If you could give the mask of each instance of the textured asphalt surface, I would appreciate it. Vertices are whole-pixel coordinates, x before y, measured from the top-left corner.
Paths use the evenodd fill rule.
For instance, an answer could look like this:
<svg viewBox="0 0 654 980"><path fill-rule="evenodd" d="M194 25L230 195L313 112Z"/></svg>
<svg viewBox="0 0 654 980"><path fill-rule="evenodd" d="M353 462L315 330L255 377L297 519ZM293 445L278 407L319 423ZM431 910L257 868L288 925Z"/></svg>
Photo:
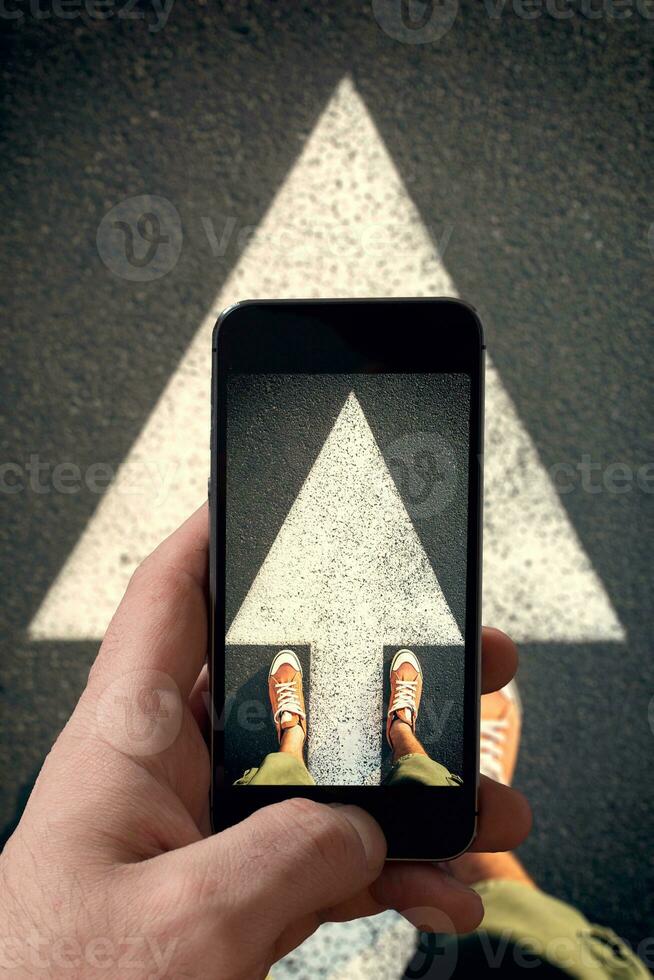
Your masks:
<svg viewBox="0 0 654 980"><path fill-rule="evenodd" d="M647 707L653 692L651 641L651 493L634 479L611 493L600 480L607 465L623 463L635 474L652 460L651 395L651 191L646 108L651 92L647 57L653 28L645 18L517 17L510 7L493 19L482 4L464 3L450 31L431 44L402 44L383 31L366 4L230 5L223 11L177 4L163 30L151 32L148 20L35 19L0 20L3 71L2 324L3 459L24 465L35 452L43 461L120 464L238 254L232 243L221 256L213 254L200 218L255 227L339 80L349 71L433 236L449 228L446 265L460 292L480 310L493 359L546 466L580 463L586 453L598 467L591 490L579 479L561 501L627 632L627 644L526 644L522 650L521 686L526 725L516 782L533 799L535 831L520 853L538 883L638 944L652 924L651 824L652 736ZM98 494L25 491L2 495L2 740L0 756L2 824L10 832L44 756L74 703L94 654L96 643L29 642L25 629L98 503ZM185 247L173 272L154 282L124 282L107 271L96 250L97 225L107 211L126 196L158 193L173 201L184 222Z"/></svg>

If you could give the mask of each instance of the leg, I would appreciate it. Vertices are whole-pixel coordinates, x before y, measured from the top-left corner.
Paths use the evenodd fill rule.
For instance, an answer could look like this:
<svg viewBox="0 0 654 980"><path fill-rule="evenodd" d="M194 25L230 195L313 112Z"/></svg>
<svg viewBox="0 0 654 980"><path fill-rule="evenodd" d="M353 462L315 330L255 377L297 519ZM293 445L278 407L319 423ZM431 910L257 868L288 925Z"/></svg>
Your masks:
<svg viewBox="0 0 654 980"><path fill-rule="evenodd" d="M419 661L413 652L403 648L396 654L392 661L390 675L391 690L386 729L387 739L393 751L393 765L385 781L386 786L413 783L436 786L455 786L461 784L461 779L435 760L431 759L417 737L415 731L422 690L422 672Z"/></svg>
<svg viewBox="0 0 654 980"><path fill-rule="evenodd" d="M290 786L309 785L316 785L302 759L291 753L279 751L268 754L263 760L260 767L248 769L234 784L235 786L250 785L286 785Z"/></svg>
<svg viewBox="0 0 654 980"><path fill-rule="evenodd" d="M260 767L247 770L234 785L314 785L314 781L309 772L304 761L304 747L306 740L306 717L302 683L302 668L296 656L291 650L283 650L273 658L269 674L269 696L279 743L279 751L266 756Z"/></svg>
<svg viewBox="0 0 654 980"><path fill-rule="evenodd" d="M444 938L441 943L441 955L451 953L457 963L452 976L523 974L526 969L551 977L569 976L581 980L643 978L649 975L644 965L611 930L591 924L577 909L542 892L512 853L468 853L448 863L450 870L463 883L474 886L483 898L486 913L479 929L467 936ZM521 715L519 700L514 684L500 691L482 697L481 768L487 774L508 784L512 778L518 751Z"/></svg>
<svg viewBox="0 0 654 980"><path fill-rule="evenodd" d="M519 882L533 888L537 887L516 856L512 852L484 853L469 852L449 863L449 868L459 880L468 885L475 886L481 882L494 880L513 881Z"/></svg>
<svg viewBox="0 0 654 980"><path fill-rule="evenodd" d="M507 785L511 783L516 765L520 739L522 710L516 684L512 682L504 688L481 698L480 769L482 773ZM516 881L534 888L537 887L513 853L484 853L468 852L449 864L450 868L457 878L467 884L473 885L483 881L498 880Z"/></svg>
<svg viewBox="0 0 654 980"><path fill-rule="evenodd" d="M394 762L403 755L412 754L419 754L427 756L428 754L416 736L409 723L397 717L392 719L389 729L389 738L393 751L393 760Z"/></svg>

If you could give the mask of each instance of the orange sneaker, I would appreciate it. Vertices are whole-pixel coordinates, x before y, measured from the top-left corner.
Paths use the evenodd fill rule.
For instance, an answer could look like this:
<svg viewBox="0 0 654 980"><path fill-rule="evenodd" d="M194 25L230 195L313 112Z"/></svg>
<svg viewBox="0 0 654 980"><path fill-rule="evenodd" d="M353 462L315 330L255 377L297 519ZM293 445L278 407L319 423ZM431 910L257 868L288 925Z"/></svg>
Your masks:
<svg viewBox="0 0 654 980"><path fill-rule="evenodd" d="M421 666L415 655L409 649L401 649L395 655L391 664L390 673L390 705L387 716L386 735L389 745L393 748L390 736L391 728L394 721L398 719L409 724L415 734L416 720L419 708L423 684Z"/></svg>
<svg viewBox="0 0 654 980"><path fill-rule="evenodd" d="M480 748L480 772L489 777L507 785L511 784L517 759L520 737L522 709L516 682L511 680L503 689L481 696Z"/></svg>
<svg viewBox="0 0 654 980"><path fill-rule="evenodd" d="M283 649L273 659L269 673L269 696L278 737L280 741L284 730L300 725L306 739L306 716L302 682L303 678L301 665L297 657L291 649Z"/></svg>

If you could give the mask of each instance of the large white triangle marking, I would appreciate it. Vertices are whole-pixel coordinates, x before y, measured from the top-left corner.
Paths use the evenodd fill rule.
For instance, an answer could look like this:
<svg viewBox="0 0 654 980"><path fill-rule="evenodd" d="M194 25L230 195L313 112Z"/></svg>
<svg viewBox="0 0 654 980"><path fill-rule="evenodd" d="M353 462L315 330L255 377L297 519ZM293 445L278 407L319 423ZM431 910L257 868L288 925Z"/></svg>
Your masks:
<svg viewBox="0 0 654 980"><path fill-rule="evenodd" d="M464 641L356 396L350 393L227 634L228 644L278 645L311 645L310 693L313 721L309 746L309 769L319 785L374 785L380 782L384 645L460 645Z"/></svg>
<svg viewBox="0 0 654 980"><path fill-rule="evenodd" d="M136 564L204 498L208 468L210 333L220 310L239 299L255 297L456 295L456 291L360 97L347 77L341 82L248 247L241 256L110 487L33 620L29 631L32 638L88 639L100 638ZM486 483L484 566L484 621L508 629L517 641L623 640L624 634L606 592L588 560L547 473L493 367L489 363L487 377Z"/></svg>

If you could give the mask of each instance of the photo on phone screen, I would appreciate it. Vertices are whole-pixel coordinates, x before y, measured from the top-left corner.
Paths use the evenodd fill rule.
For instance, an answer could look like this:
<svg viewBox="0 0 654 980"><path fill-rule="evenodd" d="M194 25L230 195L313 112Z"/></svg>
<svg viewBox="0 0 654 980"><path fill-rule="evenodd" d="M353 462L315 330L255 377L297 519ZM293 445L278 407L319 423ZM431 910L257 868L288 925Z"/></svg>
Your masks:
<svg viewBox="0 0 654 980"><path fill-rule="evenodd" d="M392 786L412 783L460 788L464 774L464 688L471 381L467 372L386 373L229 372L225 379L225 534L224 781L229 785ZM299 724L303 766L278 756L280 734ZM397 744L411 749L398 757Z"/></svg>

